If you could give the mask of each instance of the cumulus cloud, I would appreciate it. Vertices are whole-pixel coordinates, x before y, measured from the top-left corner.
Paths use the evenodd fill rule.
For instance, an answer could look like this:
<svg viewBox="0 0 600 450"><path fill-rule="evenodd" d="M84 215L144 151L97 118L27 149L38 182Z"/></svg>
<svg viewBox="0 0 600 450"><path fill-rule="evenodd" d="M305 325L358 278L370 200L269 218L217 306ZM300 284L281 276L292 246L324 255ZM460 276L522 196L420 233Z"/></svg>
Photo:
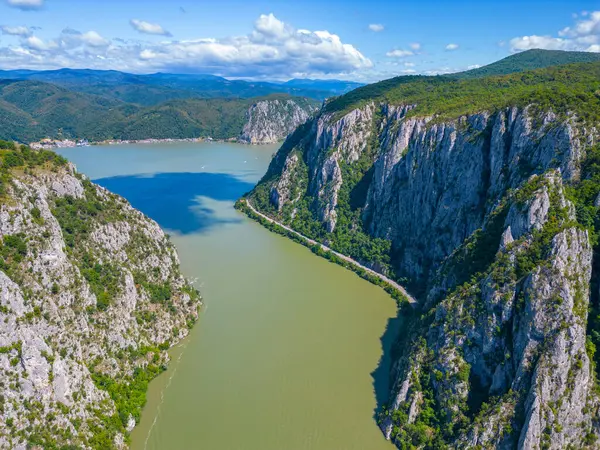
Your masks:
<svg viewBox="0 0 600 450"><path fill-rule="evenodd" d="M470 65L466 68L469 70L477 69L481 67L481 65L477 64L472 64L474 65Z"/></svg>
<svg viewBox="0 0 600 450"><path fill-rule="evenodd" d="M458 72L459 70L455 68L447 67L441 67L443 68L438 68L430 70L425 71L424 74L429 76L442 75Z"/></svg>
<svg viewBox="0 0 600 450"><path fill-rule="evenodd" d="M25 46L32 50L42 51L41 52L58 48L58 43L55 41L45 41L36 36L28 36L24 41Z"/></svg>
<svg viewBox="0 0 600 450"><path fill-rule="evenodd" d="M100 34L95 31L90 31L81 34L80 37L81 41L86 44L93 47L104 47L109 45L109 41L101 36Z"/></svg>
<svg viewBox="0 0 600 450"><path fill-rule="evenodd" d="M27 36L31 35L31 31L28 27L24 26L0 26L0 29L4 35L23 36Z"/></svg>
<svg viewBox="0 0 600 450"><path fill-rule="evenodd" d="M417 42L415 42L410 44L410 48L415 51L419 51L421 48L421 44Z"/></svg>
<svg viewBox="0 0 600 450"><path fill-rule="evenodd" d="M515 52L538 48L552 50L585 51L596 52L600 52L600 11L589 12L585 11L574 17L575 23L562 29L557 32L556 36L546 35L533 35L516 37L510 40L511 51Z"/></svg>
<svg viewBox="0 0 600 450"><path fill-rule="evenodd" d="M44 0L6 0L6 3L10 6L23 10L34 10L41 9L44 5Z"/></svg>
<svg viewBox="0 0 600 450"><path fill-rule="evenodd" d="M445 49L448 51L453 51L458 49L459 47L459 45L454 43L449 43L451 44L446 45Z"/></svg>
<svg viewBox="0 0 600 450"><path fill-rule="evenodd" d="M144 34L157 35L167 36L169 37L173 35L166 30L160 25L136 19L130 20L130 24L133 28L139 32Z"/></svg>
<svg viewBox="0 0 600 450"><path fill-rule="evenodd" d="M293 29L288 25L278 19L271 13L267 15L263 14L255 21L255 30L254 35L255 39L268 38L284 38L293 33Z"/></svg>
<svg viewBox="0 0 600 450"><path fill-rule="evenodd" d="M64 29L56 39L43 40L34 35L20 37L18 45L0 47L0 68L15 67L37 69L49 69L63 67L105 69L111 69L141 73L161 71L172 72L202 72L234 77L277 77L282 78L332 76L363 72L373 67L373 63L351 44L343 42L339 36L328 31L312 31L304 29L297 29L270 14L260 16L255 22L253 31L247 35L218 39L210 37L186 40L166 40L158 43L138 40L106 39L95 31L80 32L71 28Z"/></svg>
<svg viewBox="0 0 600 450"><path fill-rule="evenodd" d="M380 32L384 30L384 25L380 24L369 24L368 28L372 31L375 32Z"/></svg>
<svg viewBox="0 0 600 450"><path fill-rule="evenodd" d="M110 41L101 36L98 32L91 30L83 33L67 26L62 32L59 38L55 41L62 50L69 50L84 46L95 48L97 49L106 47L110 45Z"/></svg>
<svg viewBox="0 0 600 450"><path fill-rule="evenodd" d="M511 39L510 43L512 51L520 51L532 49L562 50L568 50L569 44L565 39L559 38L555 38L548 36L541 36L533 35L531 36L524 36Z"/></svg>
<svg viewBox="0 0 600 450"><path fill-rule="evenodd" d="M397 50L392 50L386 53L386 56L396 58L403 58L415 55L413 51L400 49L395 49Z"/></svg>

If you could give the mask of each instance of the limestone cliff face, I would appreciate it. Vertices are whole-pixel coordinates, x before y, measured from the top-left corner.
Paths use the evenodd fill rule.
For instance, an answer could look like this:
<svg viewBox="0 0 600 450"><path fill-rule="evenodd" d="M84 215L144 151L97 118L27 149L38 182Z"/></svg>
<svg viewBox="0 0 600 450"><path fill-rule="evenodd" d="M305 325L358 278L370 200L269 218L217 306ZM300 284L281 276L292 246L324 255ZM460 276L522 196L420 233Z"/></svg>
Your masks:
<svg viewBox="0 0 600 450"><path fill-rule="evenodd" d="M282 140L291 132L308 119L318 109L314 103L306 99L270 99L259 101L250 107L247 113L247 119L242 132L239 137L239 141L251 144L269 144L276 143Z"/></svg>
<svg viewBox="0 0 600 450"><path fill-rule="evenodd" d="M1 259L0 280L0 448L21 449L34 447L55 448L71 445L83 448L125 448L128 433L137 423L142 404L134 398L146 391L145 382L157 374L168 360L166 349L187 335L188 329L196 320L199 301L197 293L180 274L175 249L157 224L134 209L123 199L84 179L69 164L50 167L44 166L13 173L1 201L0 212Z"/></svg>
<svg viewBox="0 0 600 450"><path fill-rule="evenodd" d="M302 151L308 166L308 196L318 199L317 214L330 232L335 229L337 196L343 181L339 163L351 165L365 152L369 140L377 141L377 149L371 157L373 171L363 212L364 225L373 236L390 239L401 263L399 267L405 276L422 280L429 275L429 267L437 265L481 225L489 210L509 188L515 188L533 173L541 173L550 168L559 167L567 180L577 176L577 163L582 156L582 148L594 142L595 131L574 127L570 120L559 120L550 112L536 118L525 109L511 108L491 114L486 112L462 117L452 122L436 122L433 117L405 117L414 105L397 106L369 104L336 120L329 113L312 120L310 130L304 138ZM283 186L273 185L273 198L286 198L291 185L285 182ZM273 176L280 178L288 177L289 168L285 167ZM285 146L279 157L293 158L297 148L286 154Z"/></svg>
<svg viewBox="0 0 600 450"><path fill-rule="evenodd" d="M402 447L408 442L435 442L455 448L580 448L595 445L599 435L594 375L586 347L586 329L592 267L592 247L588 233L579 225L565 186L579 179L581 161L599 137L594 124L583 124L574 114L558 117L550 110L541 111L534 106L486 111L449 120L413 114L414 105L366 104L343 115L322 113L286 140L254 194L255 202L287 223L298 223L295 214L308 206L310 216L332 239L339 226L347 227L345 236L360 226L370 237L390 240L393 271L416 285L421 299L421 312L399 339L397 359L391 376L392 388L387 406L379 418L386 437ZM340 208L358 213L361 221L339 223ZM260 200L263 191L269 191L270 207Z"/></svg>
<svg viewBox="0 0 600 450"><path fill-rule="evenodd" d="M450 443L456 448L475 448L479 445L497 448L581 448L590 437L598 434L596 418L599 406L586 347L586 330L592 255L588 234L575 225L574 208L565 198L560 172L554 171L530 180L533 192L524 195L521 189L497 207L503 236L498 252L487 270L451 292L428 300L433 305L424 321L408 340L407 351L394 368L394 386L387 414L382 416L382 427L387 437L400 444L424 407L423 398L428 393L436 403L441 419L446 425L460 430ZM443 279L444 270L454 270L464 245L446 261L438 279ZM542 247L543 257L536 259L531 252ZM411 409L413 418L401 419Z"/></svg>

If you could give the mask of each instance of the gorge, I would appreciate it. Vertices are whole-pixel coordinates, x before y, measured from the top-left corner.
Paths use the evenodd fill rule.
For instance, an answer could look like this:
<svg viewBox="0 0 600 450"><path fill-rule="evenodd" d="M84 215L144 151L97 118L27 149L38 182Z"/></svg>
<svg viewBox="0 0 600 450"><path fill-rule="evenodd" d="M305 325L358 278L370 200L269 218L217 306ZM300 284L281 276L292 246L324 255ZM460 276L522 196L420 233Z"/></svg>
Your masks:
<svg viewBox="0 0 600 450"><path fill-rule="evenodd" d="M263 146L224 142L133 144L59 149L60 154L0 140L0 448L33 449L109 448L126 449L248 448L266 450L297 449L561 449L598 448L600 435L598 370L600 337L600 63L596 53L535 51L521 53L482 68L445 76L402 76L364 86L320 103L279 93L263 98L172 99L160 104L130 105L116 99L30 80L1 82L0 127L8 137L81 132L196 136L203 133Z"/></svg>
<svg viewBox="0 0 600 450"><path fill-rule="evenodd" d="M389 350L391 338L402 325L395 316L396 304L383 290L320 258L301 246L268 232L233 209L234 201L254 186L268 166L274 146L251 146L228 143L166 144L111 146L60 150L98 184L127 198L134 206L155 219L169 234L180 255L183 274L195 280L204 301L200 320L188 339L173 350L169 369L149 385L148 403L132 436L131 449L188 449L191 441L200 448L255 448L277 450L283 448L309 448L323 450L341 447L354 450L392 448L378 431L374 420L375 394L385 392L390 359L382 359L382 347Z"/></svg>
<svg viewBox="0 0 600 450"><path fill-rule="evenodd" d="M388 400L382 403L378 419L382 432L400 448L444 448L580 448L594 445L599 434L595 364L597 283L593 263L600 186L597 177L600 64L592 63L549 68L507 76L468 80L452 78L402 77L361 88L327 103L320 114L290 135L274 158L265 177L247 197L257 209L309 237L405 283L422 304L410 325L398 338Z"/></svg>

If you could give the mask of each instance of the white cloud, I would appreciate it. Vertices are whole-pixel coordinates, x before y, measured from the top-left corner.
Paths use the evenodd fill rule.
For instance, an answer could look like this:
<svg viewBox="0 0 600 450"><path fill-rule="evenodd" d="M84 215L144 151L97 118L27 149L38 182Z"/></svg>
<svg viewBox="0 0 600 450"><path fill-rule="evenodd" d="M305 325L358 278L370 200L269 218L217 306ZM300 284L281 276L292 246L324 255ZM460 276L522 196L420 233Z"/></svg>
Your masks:
<svg viewBox="0 0 600 450"><path fill-rule="evenodd" d="M454 43L449 43L451 44L446 45L445 49L448 51L453 51L458 49L459 47L459 45Z"/></svg>
<svg viewBox="0 0 600 450"><path fill-rule="evenodd" d="M446 67L441 67L443 68L439 68L431 70L425 71L424 74L429 76L440 75L441 75L458 72L458 70L454 68Z"/></svg>
<svg viewBox="0 0 600 450"><path fill-rule="evenodd" d="M6 3L10 6L23 10L32 10L41 9L44 5L44 0L6 0Z"/></svg>
<svg viewBox="0 0 600 450"><path fill-rule="evenodd" d="M368 28L372 31L375 32L380 32L384 30L384 25L380 24L369 24Z"/></svg>
<svg viewBox="0 0 600 450"><path fill-rule="evenodd" d="M410 44L410 48L415 51L419 51L421 48L421 44L417 42L415 42Z"/></svg>
<svg viewBox="0 0 600 450"><path fill-rule="evenodd" d="M600 11L595 11L590 14L585 16L589 18L583 20L577 21L574 27L567 27L560 31L559 34L561 36L566 36L570 37L575 38L586 36L595 35L596 36L600 34Z"/></svg>
<svg viewBox="0 0 600 450"><path fill-rule="evenodd" d="M27 47L32 50L45 51L57 48L58 44L54 41L50 41L48 42L44 41L36 36L30 36L25 39L24 42Z"/></svg>
<svg viewBox="0 0 600 450"><path fill-rule="evenodd" d="M313 31L295 28L271 15L263 15L255 22L253 31L247 35L222 38L202 38L179 41L167 40L160 42L116 39L108 40L95 31L80 32L67 27L56 39L43 40L33 35L21 37L19 45L0 46L0 68L52 69L62 67L104 69L112 69L140 73L161 71L170 72L201 72L233 77L275 78L312 77L343 77L349 74L367 73L373 66L372 62L351 44L343 42L339 36L328 31Z"/></svg>
<svg viewBox="0 0 600 450"><path fill-rule="evenodd" d="M72 50L84 46L89 53L92 49L99 50L108 47L111 43L110 41L101 36L98 32L91 30L84 33L74 29L67 27L62 32L58 39L55 40L56 44L64 51Z"/></svg>
<svg viewBox="0 0 600 450"><path fill-rule="evenodd" d="M413 74L417 73L417 71L413 69L405 69L400 71L401 73L409 75L409 74Z"/></svg>
<svg viewBox="0 0 600 450"><path fill-rule="evenodd" d="M386 53L386 56L391 57L398 58L402 58L412 56L414 55L414 52L409 50L395 49L397 50L393 50Z"/></svg>
<svg viewBox="0 0 600 450"><path fill-rule="evenodd" d="M477 64L473 64L475 65L470 65L466 68L469 70L471 70L476 69L481 67L481 65Z"/></svg>
<svg viewBox="0 0 600 450"><path fill-rule="evenodd" d="M415 65L415 63L409 62L404 62L403 66L404 65L406 67L414 67Z"/></svg>
<svg viewBox="0 0 600 450"><path fill-rule="evenodd" d="M161 25L147 22L136 19L131 19L130 24L134 29L141 33L146 34L168 36L172 36L172 34L163 28Z"/></svg>
<svg viewBox="0 0 600 450"><path fill-rule="evenodd" d="M600 45L600 11L589 12L585 11L578 16L581 20L576 20L572 26L568 26L557 32L557 36L544 35L544 36L535 35L516 37L510 40L510 45L513 52L521 51L538 48L552 50L585 51L598 52Z"/></svg>
<svg viewBox="0 0 600 450"><path fill-rule="evenodd" d="M27 36L31 35L31 31L28 27L24 26L1 26L0 29L3 32L1 33L7 35L20 36Z"/></svg>
<svg viewBox="0 0 600 450"><path fill-rule="evenodd" d="M89 31L82 34L81 33L80 38L82 42L89 45L93 47L104 47L109 45L109 41L104 38L98 33L95 31Z"/></svg>
<svg viewBox="0 0 600 450"><path fill-rule="evenodd" d="M281 21L275 17L272 13L267 15L263 14L255 21L255 35L261 35L265 37L282 38L289 35L293 30Z"/></svg>

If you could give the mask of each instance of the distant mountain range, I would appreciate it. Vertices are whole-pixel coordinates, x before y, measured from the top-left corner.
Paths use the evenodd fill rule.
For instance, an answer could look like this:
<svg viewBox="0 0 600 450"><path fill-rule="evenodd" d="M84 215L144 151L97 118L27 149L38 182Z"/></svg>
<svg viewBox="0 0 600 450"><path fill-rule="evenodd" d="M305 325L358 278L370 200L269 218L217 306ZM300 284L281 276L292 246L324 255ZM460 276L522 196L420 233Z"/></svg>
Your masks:
<svg viewBox="0 0 600 450"><path fill-rule="evenodd" d="M224 139L238 137L246 124L251 107L261 100L286 100L278 105L270 103L266 116L261 117L261 124L269 120L268 114L274 112L279 123L288 123L283 117L285 111L301 109L305 113L313 112L323 99L327 99L327 110L342 110L344 106L383 95L394 87L417 80L435 83L445 80L482 78L494 75L503 75L551 66L600 60L600 54L594 53L533 50L513 55L484 67L460 73L433 77L417 76L401 76L366 86L353 82L333 80L294 79L281 83L228 80L218 76L202 74L196 75L158 73L150 75L138 75L115 71L108 71L64 69L48 71L13 70L0 72L0 138L29 142L46 137L57 138L86 138L91 140L120 139L211 137ZM291 100L296 105L289 110L287 100Z"/></svg>
<svg viewBox="0 0 600 450"><path fill-rule="evenodd" d="M115 71L106 71L83 69L60 69L49 71L40 71L20 70L0 71L0 79L25 80L32 80L50 83L78 92L97 95L130 103L148 106L170 100L188 98L246 98L264 96L276 93L285 93L293 96L310 98L322 101L327 98L343 94L363 84L336 80L300 80L294 79L284 83L260 82L228 79L214 75L200 74L195 75L159 73L147 75L138 75Z"/></svg>
<svg viewBox="0 0 600 450"><path fill-rule="evenodd" d="M0 80L0 138L25 142L33 142L47 137L64 139L84 138L96 141L111 139L126 139L211 137L217 139L238 138L247 124L252 107L260 102L267 102L273 114L280 118L282 111L302 111L309 115L321 104L317 100L280 94L248 99L240 98L187 98L170 100L157 105L145 106L121 101L103 96L73 91L54 84L31 80ZM278 137L283 139L287 132Z"/></svg>

